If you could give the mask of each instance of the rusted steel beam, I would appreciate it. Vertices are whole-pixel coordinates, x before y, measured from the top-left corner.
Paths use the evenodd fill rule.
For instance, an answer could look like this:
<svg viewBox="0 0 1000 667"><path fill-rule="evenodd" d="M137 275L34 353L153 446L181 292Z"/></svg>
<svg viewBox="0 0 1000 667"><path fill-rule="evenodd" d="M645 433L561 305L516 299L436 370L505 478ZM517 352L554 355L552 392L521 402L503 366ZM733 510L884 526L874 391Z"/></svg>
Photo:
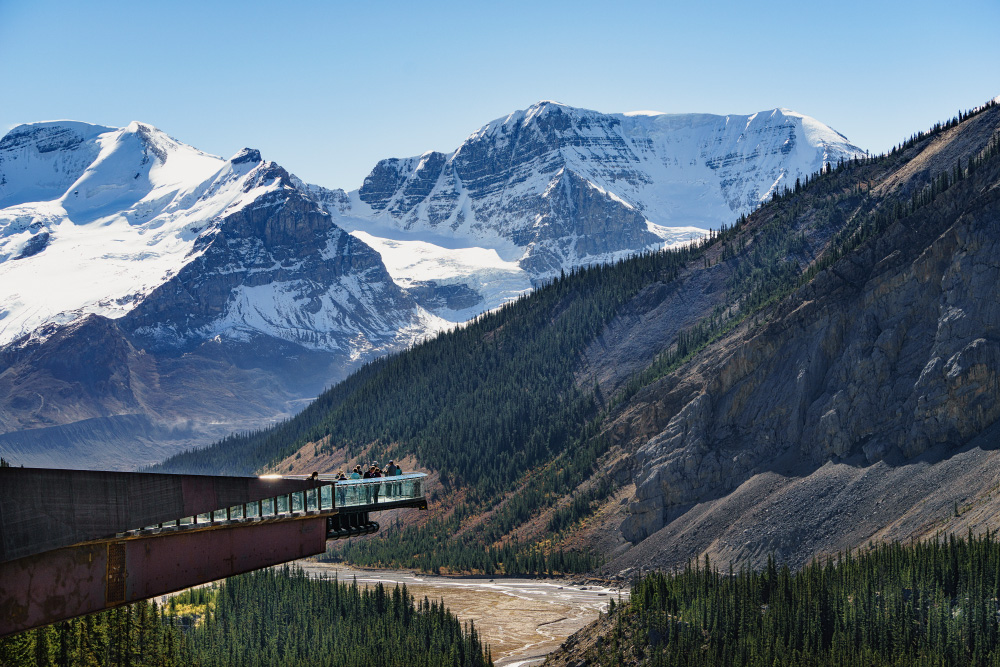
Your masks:
<svg viewBox="0 0 1000 667"><path fill-rule="evenodd" d="M16 559L87 541L108 538L118 533L232 506L317 487L325 483L319 480L246 477L231 477L19 468L0 468L0 562Z"/></svg>
<svg viewBox="0 0 1000 667"><path fill-rule="evenodd" d="M321 515L287 520L252 522L175 531L72 546L0 563L0 636L14 633L250 571L325 552L327 517Z"/></svg>

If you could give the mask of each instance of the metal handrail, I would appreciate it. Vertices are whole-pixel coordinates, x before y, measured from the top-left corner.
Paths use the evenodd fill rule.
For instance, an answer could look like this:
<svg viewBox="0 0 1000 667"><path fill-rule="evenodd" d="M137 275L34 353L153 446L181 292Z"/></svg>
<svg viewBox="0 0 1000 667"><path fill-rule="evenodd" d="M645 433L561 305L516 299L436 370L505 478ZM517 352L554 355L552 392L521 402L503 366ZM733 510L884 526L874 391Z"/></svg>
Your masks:
<svg viewBox="0 0 1000 667"><path fill-rule="evenodd" d="M360 485L387 482L391 482L404 481L412 479L421 479L426 477L426 473L406 473L401 475L389 476L385 476L374 478L367 478L353 479L349 478L345 480L330 480L336 482L337 485ZM318 478L323 481L327 481L321 476Z"/></svg>
<svg viewBox="0 0 1000 667"><path fill-rule="evenodd" d="M315 477L312 475L281 475L282 478L307 480L313 479L323 482L334 482L338 484L351 483L376 483L384 481L403 481L409 479L416 479L428 477L426 473L418 472L412 472L398 475L389 476L385 475L377 478L365 478L353 479L349 477L345 480L338 480L334 474L328 473L317 474Z"/></svg>

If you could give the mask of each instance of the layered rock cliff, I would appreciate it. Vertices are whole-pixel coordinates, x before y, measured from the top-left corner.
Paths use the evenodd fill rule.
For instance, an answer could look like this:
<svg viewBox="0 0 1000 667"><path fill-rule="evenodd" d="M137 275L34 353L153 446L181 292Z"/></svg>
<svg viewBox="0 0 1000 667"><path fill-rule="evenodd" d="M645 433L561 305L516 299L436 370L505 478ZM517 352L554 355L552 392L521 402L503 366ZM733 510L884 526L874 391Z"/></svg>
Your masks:
<svg viewBox="0 0 1000 667"><path fill-rule="evenodd" d="M880 214L884 228L823 270L763 315L764 322L745 322L676 371L641 390L608 429L635 448L630 469L635 488L620 534L635 546L620 563L669 563L680 558L678 530L704 530L696 549L723 551L728 558L766 557L768 536L783 533L784 556L800 562L823 548L835 550L852 544L838 539L859 526L841 524L821 547L809 540L811 511L784 513L785 525L770 527L747 490L777 472L787 477L778 487L797 487L799 496L829 485L830 465L885 470L912 468L912 488L901 488L908 476L894 476L902 503L891 502L893 490L877 483L853 500L870 513L884 501L896 507L884 517L867 525L867 538L916 509L913 505L935 494L920 466L949 459L977 437L981 440L1000 416L1000 261L1000 173L995 160L969 178L962 170L993 141L1000 126L1000 111L995 107L907 150L885 173L853 187L871 189L861 206L843 213L841 226L828 232L864 235ZM823 249L814 222L815 208L784 217L788 233L802 237L805 257ZM712 523L707 517L730 498L741 497L742 511L728 507L729 524ZM731 276L737 269L739 256L714 268ZM956 503L985 489L956 489ZM774 491L758 489L761 507ZM729 529L740 522L744 541ZM771 222L755 217L758 231ZM716 292L717 303L726 303L726 295ZM612 373L596 374L611 384Z"/></svg>

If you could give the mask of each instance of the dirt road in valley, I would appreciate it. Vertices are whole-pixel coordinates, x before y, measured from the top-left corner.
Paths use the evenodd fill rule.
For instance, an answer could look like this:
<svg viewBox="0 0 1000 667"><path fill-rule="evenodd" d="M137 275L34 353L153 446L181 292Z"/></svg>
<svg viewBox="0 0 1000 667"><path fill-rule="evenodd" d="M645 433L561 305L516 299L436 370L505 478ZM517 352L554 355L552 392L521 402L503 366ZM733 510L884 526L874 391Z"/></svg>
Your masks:
<svg viewBox="0 0 1000 667"><path fill-rule="evenodd" d="M356 570L334 564L300 561L299 565L312 576L337 576L342 583L357 579L359 585L373 585L378 582L388 585L404 584L415 598L443 599L447 607L463 621L473 621L481 637L490 645L494 662L499 667L525 667L542 663L545 655L556 648L570 635L595 620L600 612L606 611L610 599L627 599L628 591L579 583L574 580L560 580L489 578L455 578L389 570Z"/></svg>

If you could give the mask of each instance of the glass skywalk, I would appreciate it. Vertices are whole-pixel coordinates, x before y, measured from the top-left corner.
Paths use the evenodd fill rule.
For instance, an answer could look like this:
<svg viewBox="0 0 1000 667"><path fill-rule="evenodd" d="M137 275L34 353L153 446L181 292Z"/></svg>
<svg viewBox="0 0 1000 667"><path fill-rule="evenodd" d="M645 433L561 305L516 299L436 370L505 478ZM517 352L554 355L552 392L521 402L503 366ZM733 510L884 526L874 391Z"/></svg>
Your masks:
<svg viewBox="0 0 1000 667"><path fill-rule="evenodd" d="M216 510L118 534L120 537L153 533L166 529L223 526L239 522L284 519L323 514L336 514L349 507L352 511L377 511L410 506L423 500L425 473L410 473L401 475L379 478L338 480L332 475L305 476L301 475L276 475L272 477L317 480L321 485L314 489L275 496L243 504L220 508Z"/></svg>

